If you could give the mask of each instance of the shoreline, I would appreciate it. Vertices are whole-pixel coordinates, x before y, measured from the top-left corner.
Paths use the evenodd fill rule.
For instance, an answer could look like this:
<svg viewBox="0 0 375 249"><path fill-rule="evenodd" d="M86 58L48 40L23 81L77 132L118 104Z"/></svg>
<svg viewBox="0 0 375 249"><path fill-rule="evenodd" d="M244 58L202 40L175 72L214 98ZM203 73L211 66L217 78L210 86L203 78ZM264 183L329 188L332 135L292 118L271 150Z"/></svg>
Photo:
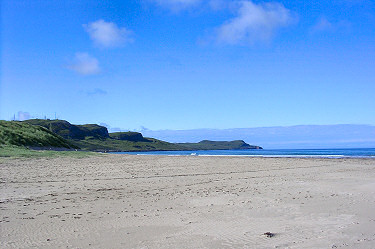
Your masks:
<svg viewBox="0 0 375 249"><path fill-rule="evenodd" d="M0 247L5 248L78 248L234 248L375 248L375 214L373 210L375 203L375 160L371 158L288 158L185 156L148 156L103 154L84 158L66 158L8 159L0 163L1 177L1 222Z"/></svg>
<svg viewBox="0 0 375 249"><path fill-rule="evenodd" d="M120 153L108 153L106 154L122 155L126 155L147 156L159 156L180 157L190 157L188 156L195 157L193 156L200 157L238 157L259 158L275 158L273 159L282 158L303 158L320 159L318 158L327 159L375 159L375 156L356 156L334 155L229 155L231 154L225 155L178 155L156 154L149 153L145 154L138 154L138 152L132 152L131 154L127 154L127 152L122 152Z"/></svg>
<svg viewBox="0 0 375 249"><path fill-rule="evenodd" d="M186 156L199 156L222 157L251 157L274 158L285 158L283 157L292 158L375 158L375 148L349 148L351 149L346 148L344 149L281 149L247 150L198 150L190 151L192 150L178 151L141 151L113 152L109 152L109 154L117 154L140 155L160 155L179 156L177 155Z"/></svg>

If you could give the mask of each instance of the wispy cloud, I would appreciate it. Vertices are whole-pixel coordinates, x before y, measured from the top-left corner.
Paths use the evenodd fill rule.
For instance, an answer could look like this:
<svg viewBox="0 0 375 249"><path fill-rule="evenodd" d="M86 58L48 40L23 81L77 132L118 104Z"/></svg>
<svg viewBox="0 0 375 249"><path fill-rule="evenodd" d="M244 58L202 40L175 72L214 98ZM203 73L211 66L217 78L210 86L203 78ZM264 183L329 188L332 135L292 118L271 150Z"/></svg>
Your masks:
<svg viewBox="0 0 375 249"><path fill-rule="evenodd" d="M124 27L118 27L116 23L111 22L107 22L101 19L82 26L85 27L84 28L96 45L102 47L117 47L133 41L133 32Z"/></svg>
<svg viewBox="0 0 375 249"><path fill-rule="evenodd" d="M321 17L311 29L312 34L313 33L320 32L331 31L333 28L333 24L326 19L325 17Z"/></svg>
<svg viewBox="0 0 375 249"><path fill-rule="evenodd" d="M267 41L273 37L275 33L279 28L287 26L294 22L296 19L289 9L285 8L282 4L273 2L260 4L253 3L252 1L241 1L237 3L237 15L216 29L216 39L218 43L225 44L252 44L258 41Z"/></svg>
<svg viewBox="0 0 375 249"><path fill-rule="evenodd" d="M89 75L96 74L100 72L100 69L98 60L87 53L76 53L72 63L67 67L77 73L84 75Z"/></svg>
<svg viewBox="0 0 375 249"><path fill-rule="evenodd" d="M147 131L148 131L151 130L146 127L141 125L139 129L140 132Z"/></svg>
<svg viewBox="0 0 375 249"><path fill-rule="evenodd" d="M225 0L209 0L208 2L208 6L213 10L215 11L224 9L228 7L228 5L232 2Z"/></svg>
<svg viewBox="0 0 375 249"><path fill-rule="evenodd" d="M31 117L30 113L21 111L19 111L17 115L17 120L22 121L30 119Z"/></svg>
<svg viewBox="0 0 375 249"><path fill-rule="evenodd" d="M108 131L112 133L113 132L119 132L128 131L128 129L124 129L117 127L116 127L107 128L110 130Z"/></svg>
<svg viewBox="0 0 375 249"><path fill-rule="evenodd" d="M168 8L169 9L173 11L179 11L187 9L193 7L197 6L203 1L201 0L148 0L152 2L153 2L162 7Z"/></svg>
<svg viewBox="0 0 375 249"><path fill-rule="evenodd" d="M110 129L110 125L109 125L106 123L99 123L100 126L103 126L107 128L108 129Z"/></svg>
<svg viewBox="0 0 375 249"><path fill-rule="evenodd" d="M335 22L329 21L326 17L322 17L317 20L317 22L311 27L310 32L312 34L329 32L342 31L350 30L350 26L351 26L350 22L342 20L337 22Z"/></svg>
<svg viewBox="0 0 375 249"><path fill-rule="evenodd" d="M99 95L106 95L107 93L108 92L104 90L99 88L95 88L95 89L87 91L86 93L88 96Z"/></svg>

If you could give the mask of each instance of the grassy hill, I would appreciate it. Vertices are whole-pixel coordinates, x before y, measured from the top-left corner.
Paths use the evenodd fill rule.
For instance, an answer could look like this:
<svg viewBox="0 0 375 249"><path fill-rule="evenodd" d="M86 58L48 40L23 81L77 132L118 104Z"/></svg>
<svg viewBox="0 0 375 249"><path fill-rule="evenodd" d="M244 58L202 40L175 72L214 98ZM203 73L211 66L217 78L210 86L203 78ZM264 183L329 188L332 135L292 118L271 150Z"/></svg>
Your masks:
<svg viewBox="0 0 375 249"><path fill-rule="evenodd" d="M138 142L147 142L151 140L149 140L144 138L142 134L138 132L118 132L114 133L110 133L110 137L118 140L122 140Z"/></svg>
<svg viewBox="0 0 375 249"><path fill-rule="evenodd" d="M151 138L145 138L141 133L135 132L124 132L108 133L107 128L96 124L76 125L72 124L64 120L32 119L20 122L12 121L2 121L2 127L0 131L0 144L6 144L22 146L78 148L89 151L162 151L169 150L173 151L182 150L213 150L260 149L261 147L250 145L241 140L231 141L211 141L205 140L198 143L171 143Z"/></svg>
<svg viewBox="0 0 375 249"><path fill-rule="evenodd" d="M4 121L0 120L0 144L3 145L28 146L31 147L57 147L70 149L73 148L79 148L68 141L45 128L44 127L32 125L24 122L12 121Z"/></svg>
<svg viewBox="0 0 375 249"><path fill-rule="evenodd" d="M76 125L70 123L64 120L35 119L31 119L22 122L47 129L51 132L55 133L66 139L70 143L83 150L94 151L144 151L167 150L181 150L184 148L175 144L166 142L151 138L144 138L141 133L135 132L118 132L109 134L107 128L96 124Z"/></svg>
<svg viewBox="0 0 375 249"><path fill-rule="evenodd" d="M112 138L103 139L87 138L83 140L72 140L70 141L84 150L97 151L154 151L177 150L184 150L184 147L174 144L151 138L145 138L144 137L145 141L138 141L120 140Z"/></svg>
<svg viewBox="0 0 375 249"><path fill-rule="evenodd" d="M74 125L64 120L34 119L23 121L25 123L36 125L44 127L52 132L57 134L66 139L80 139L78 140L84 139L87 137L92 137L96 138L101 139L109 138L109 136L107 128L96 124Z"/></svg>

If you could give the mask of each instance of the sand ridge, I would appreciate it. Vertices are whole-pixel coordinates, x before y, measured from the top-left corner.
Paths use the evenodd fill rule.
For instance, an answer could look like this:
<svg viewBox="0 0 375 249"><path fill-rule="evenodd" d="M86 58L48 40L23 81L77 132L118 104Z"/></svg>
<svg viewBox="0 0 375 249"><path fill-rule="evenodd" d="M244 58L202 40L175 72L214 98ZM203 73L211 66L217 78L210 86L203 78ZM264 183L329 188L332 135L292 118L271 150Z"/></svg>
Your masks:
<svg viewBox="0 0 375 249"><path fill-rule="evenodd" d="M106 155L81 159L66 158L15 160L6 160L0 164L1 176L0 208L1 212L1 248L214 248L375 248L375 159L273 158L168 156ZM267 231L273 233L272 237L266 236Z"/></svg>

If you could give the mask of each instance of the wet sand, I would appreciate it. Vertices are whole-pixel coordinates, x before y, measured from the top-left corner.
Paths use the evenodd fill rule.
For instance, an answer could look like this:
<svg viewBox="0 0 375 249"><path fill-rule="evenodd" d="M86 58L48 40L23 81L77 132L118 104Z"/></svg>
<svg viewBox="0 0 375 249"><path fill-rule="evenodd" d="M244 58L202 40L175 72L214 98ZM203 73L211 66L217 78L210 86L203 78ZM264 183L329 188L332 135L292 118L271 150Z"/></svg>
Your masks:
<svg viewBox="0 0 375 249"><path fill-rule="evenodd" d="M1 182L0 208L1 248L375 248L375 159L327 159L275 158L169 156L105 155L81 159L68 158L3 160L0 164ZM274 236L266 236L267 231Z"/></svg>

